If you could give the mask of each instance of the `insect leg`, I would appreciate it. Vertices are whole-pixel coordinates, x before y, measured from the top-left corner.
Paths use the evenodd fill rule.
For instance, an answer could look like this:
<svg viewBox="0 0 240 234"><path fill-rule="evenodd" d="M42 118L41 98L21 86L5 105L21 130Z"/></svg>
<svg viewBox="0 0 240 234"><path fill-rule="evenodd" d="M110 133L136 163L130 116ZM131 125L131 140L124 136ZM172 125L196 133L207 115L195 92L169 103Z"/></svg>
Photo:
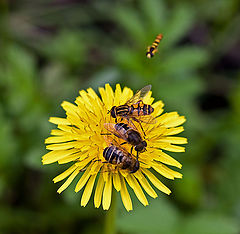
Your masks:
<svg viewBox="0 0 240 234"><path fill-rule="evenodd" d="M144 130L143 129L143 128L139 120L137 120L134 116L133 120L139 123L139 124L144 135L144 139L146 135Z"/></svg>
<svg viewBox="0 0 240 234"><path fill-rule="evenodd" d="M144 131L142 126L140 122L139 123L139 124L144 135L144 138L146 136L145 131Z"/></svg>
<svg viewBox="0 0 240 234"><path fill-rule="evenodd" d="M137 155L136 159L138 162L139 153L137 150Z"/></svg>
<svg viewBox="0 0 240 234"><path fill-rule="evenodd" d="M101 161L100 159L99 159L97 159L92 162Z"/></svg>

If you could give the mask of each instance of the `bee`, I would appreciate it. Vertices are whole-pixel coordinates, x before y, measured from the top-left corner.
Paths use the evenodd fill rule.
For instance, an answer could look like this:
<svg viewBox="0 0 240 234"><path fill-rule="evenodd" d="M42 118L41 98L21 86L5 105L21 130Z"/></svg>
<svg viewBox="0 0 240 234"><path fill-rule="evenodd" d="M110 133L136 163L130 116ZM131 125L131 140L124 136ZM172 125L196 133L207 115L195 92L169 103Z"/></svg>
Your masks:
<svg viewBox="0 0 240 234"><path fill-rule="evenodd" d="M132 155L132 151L133 147L134 149L137 153L137 158L138 160L138 155L146 150L147 144L145 140L144 141L140 133L134 128L125 123L116 123L118 124L110 123L104 123L104 127L113 134L118 137L126 141L126 143L128 143L132 145L131 152Z"/></svg>
<svg viewBox="0 0 240 234"><path fill-rule="evenodd" d="M115 165L120 168L123 169L129 170L131 174L132 173L135 173L139 168L139 161L130 153L124 148L120 145L113 139L111 139L111 141L110 146L106 147L103 151L103 156L108 163Z"/></svg>
<svg viewBox="0 0 240 234"><path fill-rule="evenodd" d="M156 38L152 45L148 47L147 52L146 54L147 58L152 58L154 55L158 50L157 48L161 40L162 40L163 36L162 34L158 34Z"/></svg>
<svg viewBox="0 0 240 234"><path fill-rule="evenodd" d="M135 95L131 98L123 105L117 106L113 106L110 111L109 111L112 117L116 119L116 123L118 117L124 118L129 122L130 118L137 122L145 122L149 123L151 119L149 116L154 110L154 109L151 105L145 104L143 103L142 99L148 94L151 89L151 85L148 85L137 91ZM146 117L149 119L145 120L144 121L144 117ZM143 129L141 125L140 123L140 125L143 131Z"/></svg>

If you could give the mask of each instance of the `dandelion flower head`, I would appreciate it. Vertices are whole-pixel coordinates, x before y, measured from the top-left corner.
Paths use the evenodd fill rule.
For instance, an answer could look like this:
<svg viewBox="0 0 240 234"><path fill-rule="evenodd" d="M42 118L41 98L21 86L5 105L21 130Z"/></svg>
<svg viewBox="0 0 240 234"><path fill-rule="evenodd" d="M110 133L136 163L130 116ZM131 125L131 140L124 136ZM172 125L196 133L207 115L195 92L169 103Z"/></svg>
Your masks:
<svg viewBox="0 0 240 234"><path fill-rule="evenodd" d="M61 105L66 112L66 118L52 117L48 120L52 123L57 125L57 129L53 129L50 136L45 140L46 148L51 151L42 157L43 164L48 164L57 162L59 164L69 164L69 168L65 171L53 179L54 183L64 180L66 180L58 190L58 194L63 191L76 179L75 193L84 188L81 200L81 206L86 206L90 199L91 195L94 190L94 204L96 208L100 208L101 203L104 210L108 210L111 204L112 190L114 189L120 193L122 201L127 211L133 210L131 198L128 192L129 188L133 190L139 200L144 206L149 205L145 193L156 199L157 195L153 186L164 193L169 194L172 192L158 179L158 174L169 179L181 178L183 176L178 172L171 169L166 165L181 168L181 164L177 161L168 155L165 151L180 152L184 152L185 148L177 145L187 143L187 139L183 137L179 137L173 136L185 130L180 125L185 122L185 117L179 116L177 112L172 112L163 114L163 105L162 101L156 101L155 103L150 91L142 101L146 104L150 104L154 109L152 115L156 120L153 124L141 123L146 135L147 148L145 152L139 154L139 158L140 168L134 173L130 173L130 171L109 163L104 159L103 154L104 149L109 146L105 138L102 134L107 131L104 127L104 123L115 123L115 121L108 112L114 106L123 105L127 100L133 96L133 92L130 88L124 87L123 91L118 83L114 92L109 84L105 84L105 88L99 87L100 98L91 87L86 90L81 90L74 104L64 101ZM124 147L130 152L131 145L125 143ZM115 137L119 144L124 140ZM141 132L140 127L136 124L137 129Z"/></svg>

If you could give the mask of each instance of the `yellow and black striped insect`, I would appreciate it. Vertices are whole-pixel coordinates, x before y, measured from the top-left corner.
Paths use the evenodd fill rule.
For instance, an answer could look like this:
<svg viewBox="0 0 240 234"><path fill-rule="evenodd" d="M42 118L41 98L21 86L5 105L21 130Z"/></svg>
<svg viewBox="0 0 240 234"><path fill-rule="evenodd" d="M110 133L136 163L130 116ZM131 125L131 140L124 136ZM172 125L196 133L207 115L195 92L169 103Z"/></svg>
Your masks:
<svg viewBox="0 0 240 234"><path fill-rule="evenodd" d="M139 161L130 153L123 147L117 143L114 139L110 138L107 138L111 140L108 140L108 141L110 145L103 150L103 156L108 163L115 165L120 168L123 169L129 170L131 174L132 173L135 173L139 168Z"/></svg>
<svg viewBox="0 0 240 234"><path fill-rule="evenodd" d="M133 118L135 121L137 117L149 115L154 111L154 109L151 105L145 104L143 103L142 99L148 94L151 89L151 85L148 85L137 91L135 95L131 98L123 105L117 106L113 106L109 112L113 118L121 117L126 119ZM139 121L141 121L140 118Z"/></svg>
<svg viewBox="0 0 240 234"><path fill-rule="evenodd" d="M145 140L144 141L141 135L137 130L135 127L132 127L125 123L116 123L118 124L110 123L106 123L105 122L104 127L114 135L126 141L127 142L120 144L122 145L126 143L128 143L132 145L131 152L132 155L132 151L133 147L134 149L137 153L137 158L138 160L138 155L146 150L147 144Z"/></svg>
<svg viewBox="0 0 240 234"><path fill-rule="evenodd" d="M116 119L116 123L118 117L123 118L125 118L129 123L131 119L139 123L141 127L143 132L144 132L142 127L140 123L141 122L149 123L154 121L154 119L150 115L154 110L154 109L151 105L145 104L143 103L142 99L148 94L151 89L151 85L148 85L137 91L135 95L134 95L123 105L117 106L113 106L110 111L109 111L112 117Z"/></svg>
<svg viewBox="0 0 240 234"><path fill-rule="evenodd" d="M148 47L147 52L146 54L147 58L152 58L154 55L158 50L157 48L161 40L162 40L163 36L162 34L158 34L156 38L152 45Z"/></svg>

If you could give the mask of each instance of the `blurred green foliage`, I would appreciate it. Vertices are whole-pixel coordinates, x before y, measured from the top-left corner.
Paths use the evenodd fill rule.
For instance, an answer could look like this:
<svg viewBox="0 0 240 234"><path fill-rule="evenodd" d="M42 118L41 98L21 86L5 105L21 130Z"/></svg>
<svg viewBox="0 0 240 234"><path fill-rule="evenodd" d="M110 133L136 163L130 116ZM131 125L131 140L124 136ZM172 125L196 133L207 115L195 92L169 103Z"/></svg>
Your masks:
<svg viewBox="0 0 240 234"><path fill-rule="evenodd" d="M240 88L239 55L240 41L238 0L214 0L210 2L205 0L183 1L170 0L78 1L71 0L49 2L44 0L31 1L17 0L10 2L2 0L0 4L0 164L0 233L98 233L102 229L104 212L100 209L94 209L91 200L87 208L80 207L79 201L81 193L75 195L72 184L62 195L55 193L59 185L54 185L51 179L67 167L63 165L41 166L41 157L46 152L44 142L52 127L47 121L50 116L65 116L59 105L64 100L73 101L80 90L90 86L95 89L108 82L112 84L120 83L136 90L151 82L154 98L164 100L166 111L177 111L186 117L185 132L181 134L189 139L186 153L180 154L169 153L183 164L183 180L170 181L160 178L174 191L169 197L159 192L156 200L149 198L149 207L143 207L132 193L134 210L128 214L124 209L119 198L117 228L119 233L145 233L186 234L191 233L202 234L236 234L240 232L240 175L239 171L240 163ZM153 59L149 60L145 57L146 49L160 32L165 36L159 46L159 51Z"/></svg>

